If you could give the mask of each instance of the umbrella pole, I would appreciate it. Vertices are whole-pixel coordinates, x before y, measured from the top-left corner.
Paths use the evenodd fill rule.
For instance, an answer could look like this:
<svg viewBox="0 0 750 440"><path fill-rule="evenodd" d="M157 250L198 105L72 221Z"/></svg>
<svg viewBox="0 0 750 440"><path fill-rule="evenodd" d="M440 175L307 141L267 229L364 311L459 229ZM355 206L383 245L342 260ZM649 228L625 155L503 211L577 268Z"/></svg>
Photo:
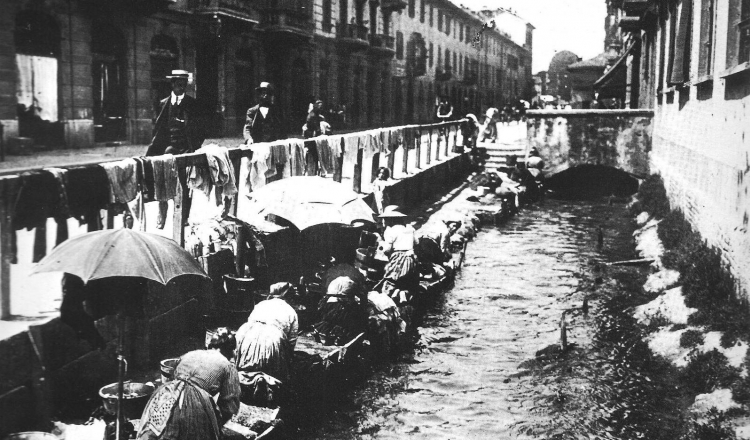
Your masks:
<svg viewBox="0 0 750 440"><path fill-rule="evenodd" d="M123 354L124 346L124 320L122 315L118 315L118 344L117 349L118 371L117 403L116 426L116 440L122 440L121 436L123 425L123 417L122 406L124 390L124 383L125 367Z"/></svg>

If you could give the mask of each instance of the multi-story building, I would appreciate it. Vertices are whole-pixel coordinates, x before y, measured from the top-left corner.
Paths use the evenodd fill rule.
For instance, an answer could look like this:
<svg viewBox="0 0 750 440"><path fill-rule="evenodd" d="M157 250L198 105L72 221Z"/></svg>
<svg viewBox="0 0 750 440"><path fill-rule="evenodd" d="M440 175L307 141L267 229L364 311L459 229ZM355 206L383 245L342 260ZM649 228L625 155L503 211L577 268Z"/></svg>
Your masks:
<svg viewBox="0 0 750 440"><path fill-rule="evenodd" d="M653 146L650 155L651 172L662 174L672 206L678 208L710 244L720 249L746 292L750 291L750 237L748 227L750 220L750 66L750 0L608 0L609 6L619 9L619 26L622 31L623 47L618 60L595 84L596 89L621 85L627 107L653 109Z"/></svg>
<svg viewBox="0 0 750 440"><path fill-rule="evenodd" d="M210 116L210 137L240 136L246 110L255 102L254 89L260 81L269 81L276 86L276 96L288 133L300 133L311 99L321 97L333 111L333 129L350 129L433 120L436 96L446 95L459 113L481 112L484 108L527 96L532 88L531 74L532 26L528 24L526 41L518 45L503 31L485 26L488 15L473 12L446 0L164 0L5 0L0 22L0 119L5 137L32 137L39 146L76 148L111 141L149 143L156 102L169 94L170 86L164 75L177 68L194 72L188 92L196 97Z"/></svg>

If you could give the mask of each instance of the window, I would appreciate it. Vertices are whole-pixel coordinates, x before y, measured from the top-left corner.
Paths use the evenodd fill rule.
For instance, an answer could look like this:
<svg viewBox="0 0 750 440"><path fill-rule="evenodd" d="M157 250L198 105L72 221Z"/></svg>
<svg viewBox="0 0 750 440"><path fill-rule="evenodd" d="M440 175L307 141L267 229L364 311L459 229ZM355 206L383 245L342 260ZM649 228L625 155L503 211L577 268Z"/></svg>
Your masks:
<svg viewBox="0 0 750 440"><path fill-rule="evenodd" d="M445 18L445 31L446 35L450 35L451 27L451 19L449 15L446 15Z"/></svg>
<svg viewBox="0 0 750 440"><path fill-rule="evenodd" d="M426 8L425 1L426 0L420 0L420 21L421 23L425 23Z"/></svg>
<svg viewBox="0 0 750 440"><path fill-rule="evenodd" d="M458 63L457 62L457 55L454 51L453 56L453 64L452 64L454 69L456 68Z"/></svg>
<svg viewBox="0 0 750 440"><path fill-rule="evenodd" d="M459 75L462 75L463 73L463 57L458 56L458 71Z"/></svg>
<svg viewBox="0 0 750 440"><path fill-rule="evenodd" d="M667 21L665 16L662 16L660 21L659 42L659 72L658 79L657 92L662 92L664 85L664 78L665 66L666 54L665 54L667 46L666 42L667 36L667 32L666 25Z"/></svg>
<svg viewBox="0 0 750 440"><path fill-rule="evenodd" d="M438 45L437 51L437 55L438 55L436 64L438 69L442 70L442 53L440 48Z"/></svg>
<svg viewBox="0 0 750 440"><path fill-rule="evenodd" d="M437 14L437 19L438 17L437 23L437 27L438 31L442 31L443 25L443 18L442 11L438 9Z"/></svg>
<svg viewBox="0 0 750 440"><path fill-rule="evenodd" d="M698 76L703 77L711 74L713 70L713 55L714 33L715 5L715 0L701 0L700 31L700 46L698 52ZM645 73L648 74L648 58L646 58ZM649 46L647 44L646 52Z"/></svg>
<svg viewBox="0 0 750 440"><path fill-rule="evenodd" d="M429 45L429 66L432 67L433 67L434 61L434 47L432 42L430 42Z"/></svg>
<svg viewBox="0 0 750 440"><path fill-rule="evenodd" d="M396 58L400 60L404 60L404 43L403 34L401 31L397 31L396 36Z"/></svg>
<svg viewBox="0 0 750 440"><path fill-rule="evenodd" d="M450 72L451 68L450 66L451 54L449 49L446 49L445 52L445 70L446 72Z"/></svg>
<svg viewBox="0 0 750 440"><path fill-rule="evenodd" d="M671 81L671 75L673 68L676 40L675 42L677 23L677 6L675 3L669 10L669 31L667 43L667 49L665 61L667 65L666 78L665 78L668 86Z"/></svg>
<svg viewBox="0 0 750 440"><path fill-rule="evenodd" d="M322 30L325 32L331 32L333 27L332 18L332 0L323 0L322 5L323 5L322 18Z"/></svg>
<svg viewBox="0 0 750 440"><path fill-rule="evenodd" d="M429 26L432 27L434 26L433 14L434 12L433 7L434 6L430 5L429 10Z"/></svg>
<svg viewBox="0 0 750 440"><path fill-rule="evenodd" d="M731 69L742 63L750 62L750 0L729 0L729 25L727 39L727 63L726 68Z"/></svg>
<svg viewBox="0 0 750 440"><path fill-rule="evenodd" d="M685 83L689 80L690 72L690 59L692 26L692 0L682 0L679 10L679 15L671 21L677 25L672 32L674 41L672 43L672 55L671 68L669 82L670 85L681 85ZM676 8L673 12L677 12Z"/></svg>
<svg viewBox="0 0 750 440"><path fill-rule="evenodd" d="M408 14L410 18L414 18L415 16L415 6L416 0L409 0L408 5Z"/></svg>
<svg viewBox="0 0 750 440"><path fill-rule="evenodd" d="M464 30L463 23L459 23L459 30L458 34L459 42L463 42L464 36Z"/></svg>

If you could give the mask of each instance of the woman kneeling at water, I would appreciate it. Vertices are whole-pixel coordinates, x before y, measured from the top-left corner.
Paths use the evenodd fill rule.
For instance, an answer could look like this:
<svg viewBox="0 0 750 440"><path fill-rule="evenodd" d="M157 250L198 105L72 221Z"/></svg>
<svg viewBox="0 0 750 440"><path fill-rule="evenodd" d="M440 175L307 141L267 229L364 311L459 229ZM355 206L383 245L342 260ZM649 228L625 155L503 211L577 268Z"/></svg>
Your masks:
<svg viewBox="0 0 750 440"><path fill-rule="evenodd" d="M409 291L413 294L419 289L419 262L413 248L417 243L415 230L411 225L407 225L405 221L407 216L399 211L397 206L392 205L385 208L383 213L379 217L383 219L386 224L381 246L385 255L390 256L385 268L384 281L390 282L390 286L384 286L384 291L396 289Z"/></svg>
<svg viewBox="0 0 750 440"><path fill-rule="evenodd" d="M247 387L253 397L263 400L272 400L272 389L289 379L291 365L298 336L298 317L296 312L286 301L293 295L294 288L290 283L282 282L271 286L269 297L255 306L246 323L241 326L237 334L238 342L235 359L243 389ZM267 395L261 397L258 393Z"/></svg>
<svg viewBox="0 0 750 440"><path fill-rule="evenodd" d="M142 440L218 440L222 438L221 427L239 410L240 400L240 386L237 371L228 359L231 358L236 342L234 336L225 329L220 329L211 339L206 350L196 350L182 356L174 371L174 379L158 388L151 397L141 417L141 426L137 439ZM218 399L212 398L218 394Z"/></svg>
<svg viewBox="0 0 750 440"><path fill-rule="evenodd" d="M321 300L318 307L319 313L319 320L314 326L315 331L326 345L343 345L361 333L366 331L368 317L367 310L367 298L362 286L346 276L335 278L329 285L326 294Z"/></svg>

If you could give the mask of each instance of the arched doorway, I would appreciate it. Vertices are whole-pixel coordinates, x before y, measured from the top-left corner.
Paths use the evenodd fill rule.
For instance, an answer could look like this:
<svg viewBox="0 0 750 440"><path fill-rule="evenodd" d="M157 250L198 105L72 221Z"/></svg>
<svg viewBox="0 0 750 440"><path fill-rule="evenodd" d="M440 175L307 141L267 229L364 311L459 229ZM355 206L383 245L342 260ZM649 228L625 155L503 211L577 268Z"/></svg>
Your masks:
<svg viewBox="0 0 750 440"><path fill-rule="evenodd" d="M125 38L113 24L100 20L95 20L92 29L92 63L93 97L94 135L96 142L112 141L125 139L127 135L126 128L127 107L126 58L127 47Z"/></svg>
<svg viewBox="0 0 750 440"><path fill-rule="evenodd" d="M236 127L241 133L245 123L245 116L249 108L253 106L255 102L254 89L258 84L256 84L254 68L254 60L251 48L247 46L243 46L235 52L235 91L228 91L229 96L234 96L235 102L235 111Z"/></svg>
<svg viewBox="0 0 750 440"><path fill-rule="evenodd" d="M306 120L309 101L308 72L307 64L303 59L299 58L293 62L291 72L291 106L290 110L291 120L289 125L294 133L299 133Z"/></svg>
<svg viewBox="0 0 750 440"><path fill-rule="evenodd" d="M63 128L59 120L58 95L58 60L60 53L60 29L52 16L32 11L22 11L17 14L14 31L18 80L16 86L17 112L19 124L19 134L24 137L34 138L35 143L47 146L63 144Z"/></svg>
<svg viewBox="0 0 750 440"><path fill-rule="evenodd" d="M158 34L153 37L151 41L150 53L151 71L151 99L155 115L158 114L160 100L166 98L171 92L171 87L170 82L166 77L173 70L178 68L179 62L179 51L177 43L173 38L163 34Z"/></svg>

